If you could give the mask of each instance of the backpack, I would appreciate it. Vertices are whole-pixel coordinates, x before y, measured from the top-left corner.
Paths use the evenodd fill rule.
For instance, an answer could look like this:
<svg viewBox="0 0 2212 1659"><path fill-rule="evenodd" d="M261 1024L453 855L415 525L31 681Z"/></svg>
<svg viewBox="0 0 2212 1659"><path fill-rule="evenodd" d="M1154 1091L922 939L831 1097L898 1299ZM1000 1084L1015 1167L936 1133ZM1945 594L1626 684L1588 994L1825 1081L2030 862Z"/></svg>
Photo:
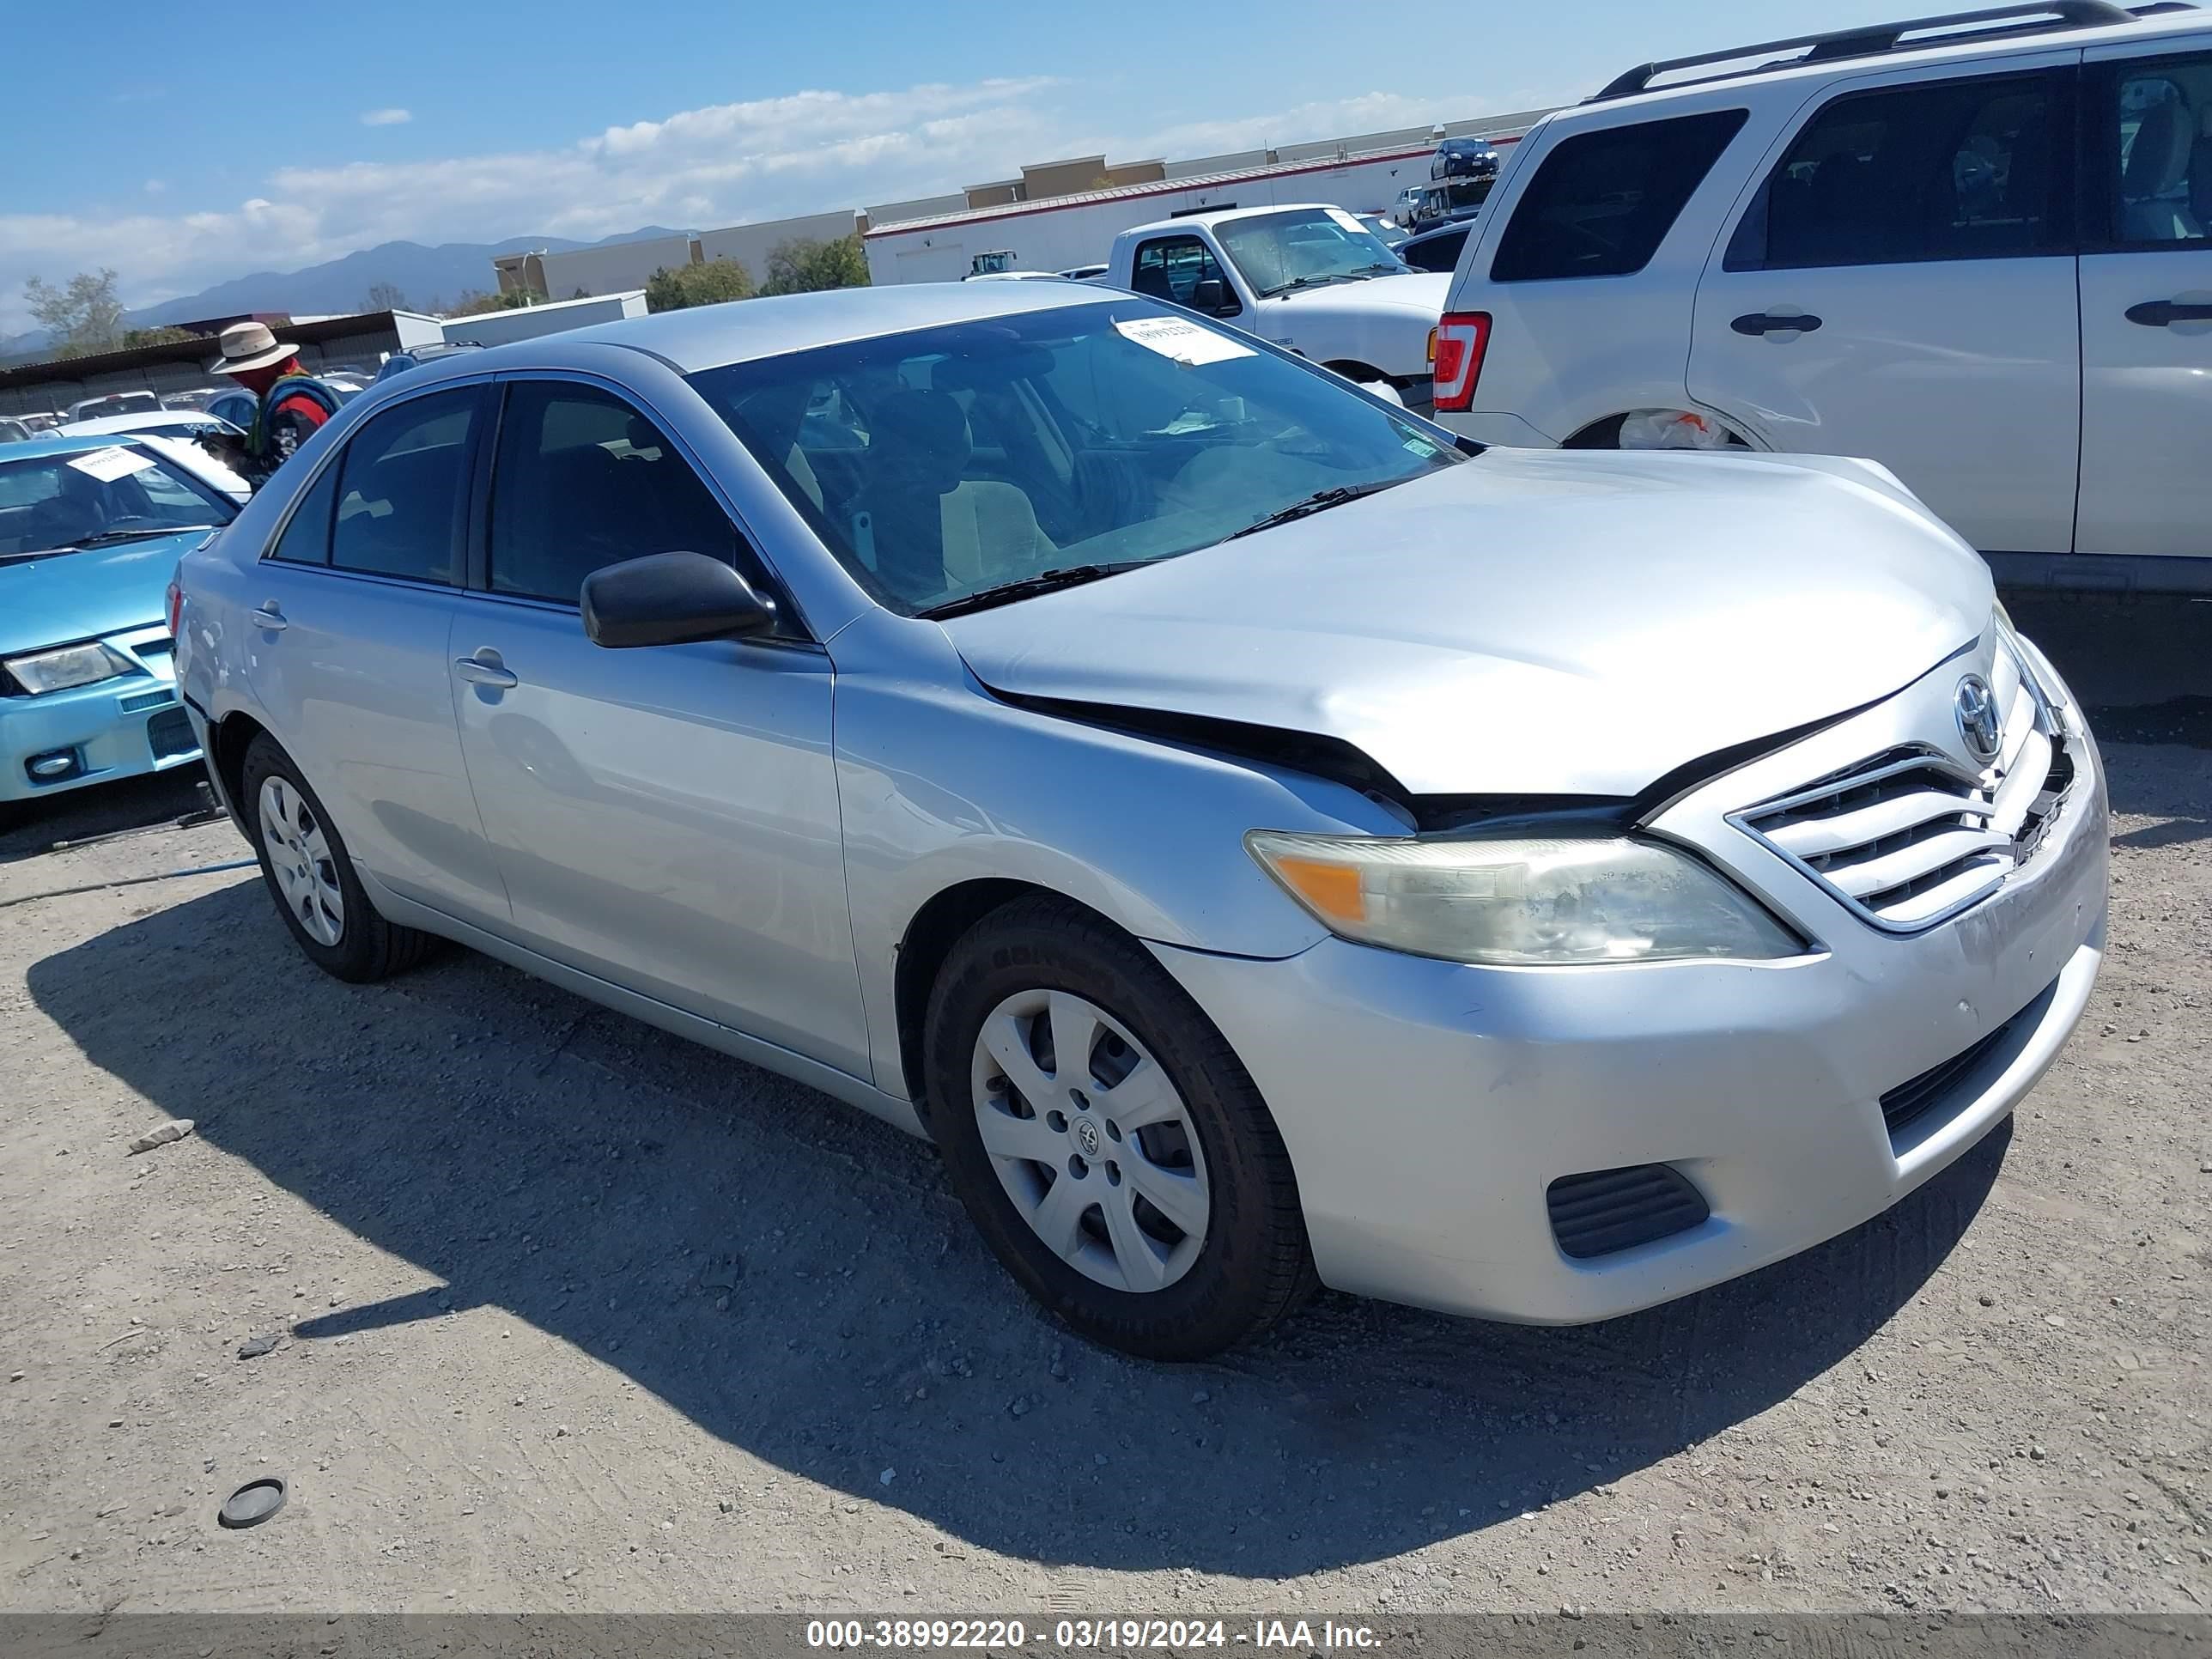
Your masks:
<svg viewBox="0 0 2212 1659"><path fill-rule="evenodd" d="M335 392L309 374L286 375L272 384L258 401L254 418L245 440L247 454L258 465L271 472L297 447L306 434L278 428L273 430L269 412L277 401L303 395L321 408L326 419L338 412L342 404Z"/></svg>

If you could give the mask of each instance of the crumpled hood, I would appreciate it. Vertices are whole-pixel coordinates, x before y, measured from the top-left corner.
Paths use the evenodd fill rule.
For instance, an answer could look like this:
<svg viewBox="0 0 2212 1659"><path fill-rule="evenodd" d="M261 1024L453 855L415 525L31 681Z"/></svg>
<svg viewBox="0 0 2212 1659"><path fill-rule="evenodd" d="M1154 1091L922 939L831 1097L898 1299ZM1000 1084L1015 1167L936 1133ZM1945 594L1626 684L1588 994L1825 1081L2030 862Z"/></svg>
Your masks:
<svg viewBox="0 0 2212 1659"><path fill-rule="evenodd" d="M1352 283L1337 283L1292 291L1281 296L1279 302L1296 316L1365 313L1393 309L1419 313L1427 318L1424 327L1434 325L1444 309L1453 278L1450 272L1417 272L1379 276Z"/></svg>
<svg viewBox="0 0 2212 1659"><path fill-rule="evenodd" d="M957 648L985 685L1016 696L1198 715L1336 738L1357 747L1416 795L1500 793L1630 796L1687 762L1859 707L1903 687L1986 629L1995 596L1985 565L1880 470L1858 462L1492 448L1463 465L1287 525L1129 573L945 622Z"/></svg>
<svg viewBox="0 0 2212 1659"><path fill-rule="evenodd" d="M167 586L183 554L206 537L207 531L197 530L111 548L21 560L0 561L0 655L10 655L161 623L165 620Z"/></svg>

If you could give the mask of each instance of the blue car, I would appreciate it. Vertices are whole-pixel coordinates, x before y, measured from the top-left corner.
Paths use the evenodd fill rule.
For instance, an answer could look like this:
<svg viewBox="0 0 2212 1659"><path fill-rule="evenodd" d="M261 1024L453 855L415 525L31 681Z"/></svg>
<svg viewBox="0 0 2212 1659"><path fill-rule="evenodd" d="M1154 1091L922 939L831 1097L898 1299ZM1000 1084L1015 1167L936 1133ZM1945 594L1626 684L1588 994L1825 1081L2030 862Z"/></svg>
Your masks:
<svg viewBox="0 0 2212 1659"><path fill-rule="evenodd" d="M235 516L235 504L158 449L125 435L36 438L0 449L0 811L43 795L198 763L200 750L176 690L167 592L180 556Z"/></svg>

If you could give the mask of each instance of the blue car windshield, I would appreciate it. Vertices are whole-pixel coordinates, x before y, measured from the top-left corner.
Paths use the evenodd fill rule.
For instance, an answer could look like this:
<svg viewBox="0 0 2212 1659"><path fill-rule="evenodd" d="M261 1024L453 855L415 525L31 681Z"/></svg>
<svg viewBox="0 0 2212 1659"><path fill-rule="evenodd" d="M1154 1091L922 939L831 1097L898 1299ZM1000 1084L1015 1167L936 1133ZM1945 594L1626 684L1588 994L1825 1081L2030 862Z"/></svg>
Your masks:
<svg viewBox="0 0 2212 1659"><path fill-rule="evenodd" d="M1030 311L826 347L696 373L689 379L855 579L887 607L908 615L957 604L969 595L1079 567L1119 567L1189 554L1322 496L1340 499L1402 483L1463 459L1434 428L1354 390L1338 378L1190 314L1127 295L1104 302Z"/></svg>
<svg viewBox="0 0 2212 1659"><path fill-rule="evenodd" d="M140 446L120 442L106 447L13 458L0 454L0 560L42 556L227 524L236 514L234 503L177 465Z"/></svg>

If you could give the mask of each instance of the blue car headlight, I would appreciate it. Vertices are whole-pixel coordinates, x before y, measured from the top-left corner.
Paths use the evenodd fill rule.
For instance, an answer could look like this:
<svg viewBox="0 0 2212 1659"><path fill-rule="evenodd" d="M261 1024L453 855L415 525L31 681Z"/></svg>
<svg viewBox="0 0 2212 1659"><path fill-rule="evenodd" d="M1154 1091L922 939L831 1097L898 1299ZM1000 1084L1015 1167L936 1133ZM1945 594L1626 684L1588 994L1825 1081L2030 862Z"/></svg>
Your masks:
<svg viewBox="0 0 2212 1659"><path fill-rule="evenodd" d="M131 663L106 646L96 642L60 647L4 659L5 669L26 693L35 696L94 684L134 672Z"/></svg>

